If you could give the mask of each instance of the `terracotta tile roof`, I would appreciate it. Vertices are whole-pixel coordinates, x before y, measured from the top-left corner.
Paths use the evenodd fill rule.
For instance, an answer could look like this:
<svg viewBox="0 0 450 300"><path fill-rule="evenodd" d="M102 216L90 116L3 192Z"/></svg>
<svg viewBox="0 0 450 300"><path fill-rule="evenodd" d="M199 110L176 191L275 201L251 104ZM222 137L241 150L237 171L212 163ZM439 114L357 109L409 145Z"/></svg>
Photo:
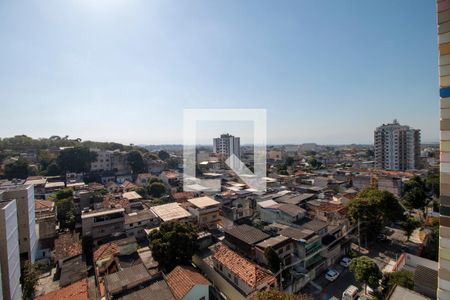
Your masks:
<svg viewBox="0 0 450 300"><path fill-rule="evenodd" d="M55 259L58 260L78 255L82 254L82 247L80 239L79 234L75 233L74 234L70 233L65 233L60 235L55 241Z"/></svg>
<svg viewBox="0 0 450 300"><path fill-rule="evenodd" d="M50 300L59 299L82 300L88 300L88 284L87 279L83 279L79 281L68 286L58 290L36 298L34 299L38 300Z"/></svg>
<svg viewBox="0 0 450 300"><path fill-rule="evenodd" d="M178 173L176 171L170 170L166 170L161 173L167 178L170 179L174 179L178 177Z"/></svg>
<svg viewBox="0 0 450 300"><path fill-rule="evenodd" d="M52 201L36 199L35 202L35 209L38 210L44 210L42 209L49 210L53 210L55 203Z"/></svg>
<svg viewBox="0 0 450 300"><path fill-rule="evenodd" d="M131 182L127 180L125 180L121 186L125 189L130 189L137 188L137 186Z"/></svg>
<svg viewBox="0 0 450 300"><path fill-rule="evenodd" d="M175 192L177 193L173 193L172 196L173 199L178 202L185 202L189 199L194 198L194 193L192 192Z"/></svg>
<svg viewBox="0 0 450 300"><path fill-rule="evenodd" d="M200 284L205 285L210 285L209 281L205 278L199 273L194 270L193 268L185 266L178 266L168 274L166 278L166 281L173 294L177 300L179 300L186 296L191 289L195 286Z"/></svg>
<svg viewBox="0 0 450 300"><path fill-rule="evenodd" d="M325 203L323 203L316 209L320 211L329 212L338 211L338 212L345 208L343 205L339 204Z"/></svg>
<svg viewBox="0 0 450 300"><path fill-rule="evenodd" d="M276 278L272 274L246 259L230 249L224 245L220 245L213 256L213 259L221 263L222 265L233 273L248 285L254 289L263 283L266 283L270 285L276 281Z"/></svg>
<svg viewBox="0 0 450 300"><path fill-rule="evenodd" d="M117 254L119 250L117 245L115 242L111 242L102 245L97 249L94 252L93 256L94 258L94 262L105 259L111 258L116 254Z"/></svg>

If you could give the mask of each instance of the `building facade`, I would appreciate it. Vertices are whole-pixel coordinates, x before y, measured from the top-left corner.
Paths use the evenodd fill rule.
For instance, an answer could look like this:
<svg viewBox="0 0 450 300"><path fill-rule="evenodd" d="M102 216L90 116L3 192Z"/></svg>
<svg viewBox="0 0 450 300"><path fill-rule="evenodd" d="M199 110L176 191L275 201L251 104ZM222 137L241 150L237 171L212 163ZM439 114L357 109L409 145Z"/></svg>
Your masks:
<svg viewBox="0 0 450 300"><path fill-rule="evenodd" d="M213 152L219 155L222 160L224 161L230 157L233 153L237 158L241 159L240 138L236 137L229 134L223 134L218 138L214 138L213 141Z"/></svg>
<svg viewBox="0 0 450 300"><path fill-rule="evenodd" d="M33 185L13 185L2 187L3 193L3 201L16 200L19 240L19 245L21 257L26 260L30 260L33 264L35 260L35 255L37 248L37 240L35 220L35 202L34 189Z"/></svg>
<svg viewBox="0 0 450 300"><path fill-rule="evenodd" d="M374 133L375 159L377 168L389 170L409 170L418 168L420 155L420 130L410 128L409 126L401 125L395 119L393 123L387 124L377 127Z"/></svg>
<svg viewBox="0 0 450 300"><path fill-rule="evenodd" d="M11 200L9 201L4 201L0 202L0 254L1 280L2 284L0 298L5 299L11 299L18 300L22 298L21 292L20 275L20 267L19 238L17 212L16 200ZM1 199L1 193L0 195L0 201Z"/></svg>
<svg viewBox="0 0 450 300"><path fill-rule="evenodd" d="M450 42L449 38L450 34L450 0L437 0L437 13L439 53L439 72L440 94L440 158L441 162L440 169L440 228L438 282L437 299L450 299Z"/></svg>

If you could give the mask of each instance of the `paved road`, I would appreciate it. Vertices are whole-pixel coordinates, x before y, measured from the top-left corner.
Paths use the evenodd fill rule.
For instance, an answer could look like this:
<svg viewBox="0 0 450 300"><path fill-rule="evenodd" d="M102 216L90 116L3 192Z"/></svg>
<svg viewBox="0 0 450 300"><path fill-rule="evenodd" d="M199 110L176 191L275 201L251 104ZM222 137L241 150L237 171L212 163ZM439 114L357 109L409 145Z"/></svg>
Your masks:
<svg viewBox="0 0 450 300"><path fill-rule="evenodd" d="M315 281L317 283L322 286L323 290L319 294L315 294L314 297L317 300L325 300L330 298L334 296L341 300L342 294L349 285L354 285L361 289L361 284L357 283L352 273L346 268L339 266L334 267L340 272L340 276L333 282L330 282L326 279L324 274L319 276Z"/></svg>

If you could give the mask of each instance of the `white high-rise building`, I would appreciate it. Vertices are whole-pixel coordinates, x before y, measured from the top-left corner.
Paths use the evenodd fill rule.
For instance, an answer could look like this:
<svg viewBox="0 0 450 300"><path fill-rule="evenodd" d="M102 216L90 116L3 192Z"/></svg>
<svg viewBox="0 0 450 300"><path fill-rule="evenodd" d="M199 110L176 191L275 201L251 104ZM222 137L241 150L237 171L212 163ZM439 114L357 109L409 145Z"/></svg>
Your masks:
<svg viewBox="0 0 450 300"><path fill-rule="evenodd" d="M0 190L3 190L3 201L16 200L18 228L19 236L19 248L22 259L31 261L34 264L37 247L37 239L35 221L35 208L34 185L20 185L10 184L12 185L2 186Z"/></svg>
<svg viewBox="0 0 450 300"><path fill-rule="evenodd" d="M0 256L1 276L0 299L2 298L6 300L20 300L22 297L20 279L20 264L19 239L16 200L12 200L8 201L4 201L0 202ZM1 192L0 190L0 201L1 199Z"/></svg>
<svg viewBox="0 0 450 300"><path fill-rule="evenodd" d="M409 126L401 125L395 119L393 123L387 124L377 127L374 133L375 159L377 168L389 170L406 170L417 169L419 166L420 148L420 130L410 128Z"/></svg>
<svg viewBox="0 0 450 300"><path fill-rule="evenodd" d="M223 134L218 138L214 138L213 141L213 152L220 155L221 157L224 161L229 158L231 154L234 154L237 158L241 159L240 139L239 137L235 137L227 133L228 134Z"/></svg>

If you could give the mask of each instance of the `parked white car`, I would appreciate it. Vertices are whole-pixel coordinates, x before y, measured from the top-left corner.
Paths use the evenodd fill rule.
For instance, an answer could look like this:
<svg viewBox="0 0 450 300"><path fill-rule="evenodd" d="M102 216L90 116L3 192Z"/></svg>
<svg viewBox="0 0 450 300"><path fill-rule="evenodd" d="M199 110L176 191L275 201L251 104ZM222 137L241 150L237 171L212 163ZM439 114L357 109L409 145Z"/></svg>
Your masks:
<svg viewBox="0 0 450 300"><path fill-rule="evenodd" d="M339 276L341 274L335 269L329 269L325 275L325 278L331 282L335 281Z"/></svg>
<svg viewBox="0 0 450 300"><path fill-rule="evenodd" d="M343 300L354 300L356 298L359 291L359 290L356 286L352 285L351 285L343 292L342 299Z"/></svg>
<svg viewBox="0 0 450 300"><path fill-rule="evenodd" d="M348 267L349 267L352 261L353 260L347 257L343 257L340 262L340 265L347 268Z"/></svg>

